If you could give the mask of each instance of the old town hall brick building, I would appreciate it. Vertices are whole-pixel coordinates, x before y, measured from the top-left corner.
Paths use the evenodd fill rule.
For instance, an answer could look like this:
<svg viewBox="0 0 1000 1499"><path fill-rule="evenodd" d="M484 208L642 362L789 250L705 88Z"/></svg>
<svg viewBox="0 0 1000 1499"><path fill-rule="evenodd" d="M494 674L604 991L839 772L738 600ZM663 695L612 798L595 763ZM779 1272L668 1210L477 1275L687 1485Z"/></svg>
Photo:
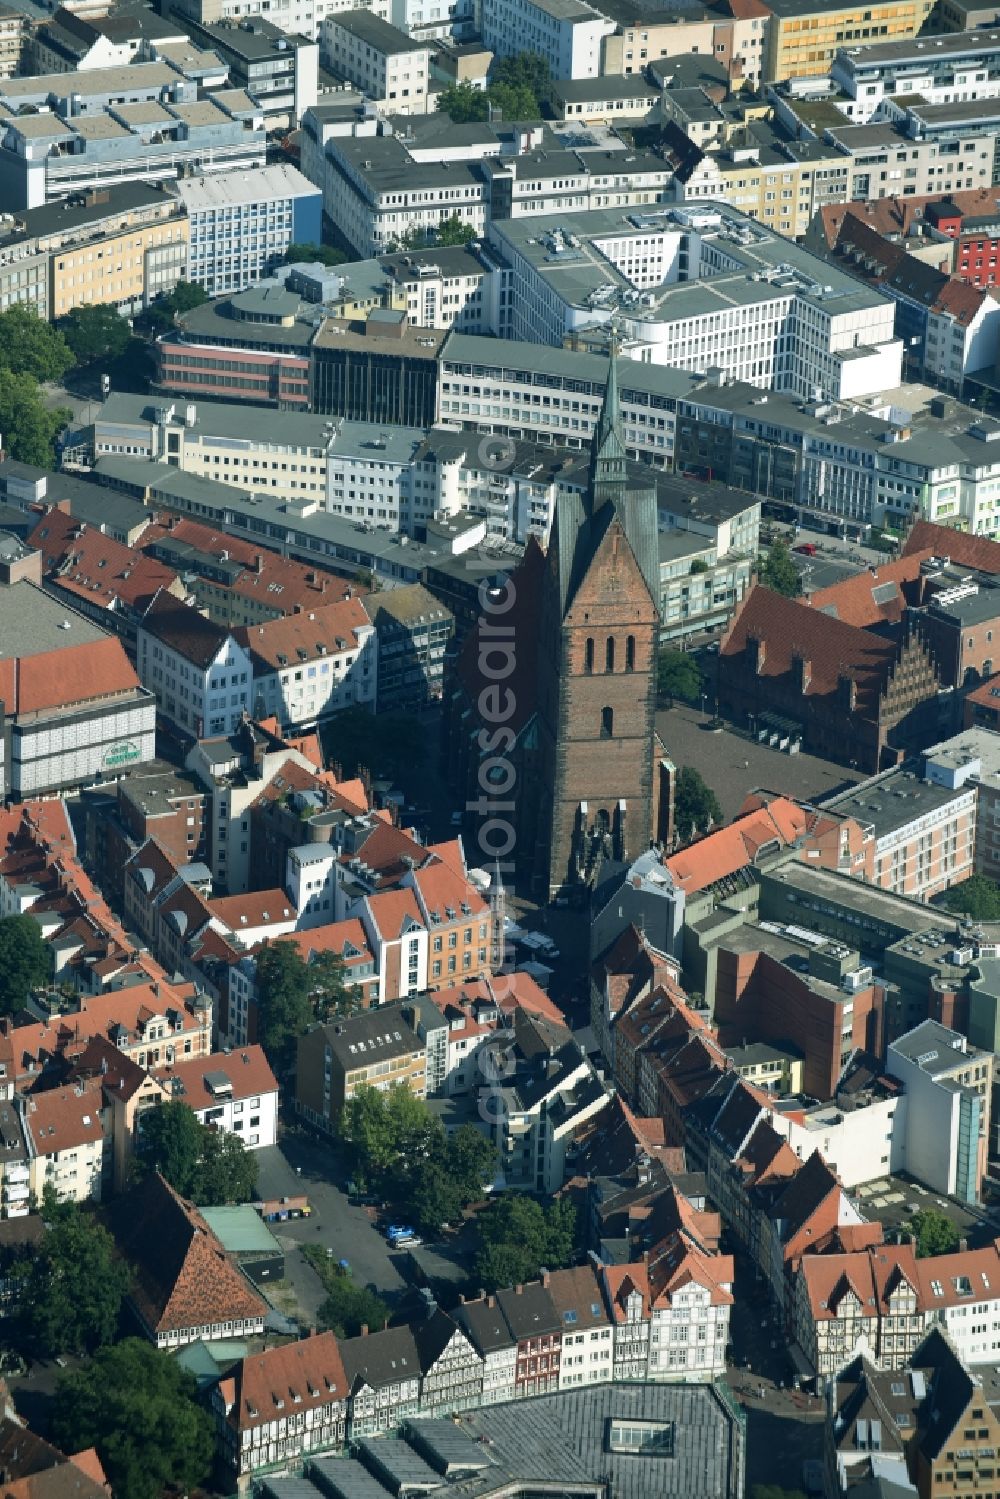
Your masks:
<svg viewBox="0 0 1000 1499"><path fill-rule="evenodd" d="M558 495L547 553L532 540L501 601L484 600L484 614L467 638L445 696L446 757L453 786L465 795L470 827L480 838L466 847L470 863L503 861L523 887L544 898L568 887L592 884L604 860L631 860L662 833L660 785L667 777L654 726L659 613L657 508L655 487L631 483L621 430L616 362L612 356L603 410L594 435L587 489Z"/></svg>

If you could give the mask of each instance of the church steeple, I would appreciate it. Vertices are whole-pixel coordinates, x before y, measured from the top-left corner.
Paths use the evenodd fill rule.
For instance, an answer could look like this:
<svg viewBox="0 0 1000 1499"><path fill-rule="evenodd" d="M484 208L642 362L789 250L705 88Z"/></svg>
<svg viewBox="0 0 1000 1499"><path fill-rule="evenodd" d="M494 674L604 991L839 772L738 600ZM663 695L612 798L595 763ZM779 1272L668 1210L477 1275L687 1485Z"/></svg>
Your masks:
<svg viewBox="0 0 1000 1499"><path fill-rule="evenodd" d="M618 349L616 336L612 334L609 355L609 368L604 400L601 413L593 435L590 466L591 511L596 512L606 503L614 503L623 492L627 477L627 462L622 433L619 399L617 365Z"/></svg>

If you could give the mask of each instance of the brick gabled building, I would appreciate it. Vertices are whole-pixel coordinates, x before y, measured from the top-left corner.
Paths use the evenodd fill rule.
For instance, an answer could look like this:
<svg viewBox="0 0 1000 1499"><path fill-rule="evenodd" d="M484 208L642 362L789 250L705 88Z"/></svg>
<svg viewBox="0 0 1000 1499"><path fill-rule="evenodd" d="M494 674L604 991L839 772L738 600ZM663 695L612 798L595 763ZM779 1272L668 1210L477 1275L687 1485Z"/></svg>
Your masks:
<svg viewBox="0 0 1000 1499"><path fill-rule="evenodd" d="M107 1223L120 1254L133 1270L128 1302L143 1334L162 1349L173 1349L199 1339L239 1338L261 1333L268 1307L231 1261L198 1209L180 1197L157 1172L107 1208Z"/></svg>
<svg viewBox="0 0 1000 1499"><path fill-rule="evenodd" d="M210 1407L215 1421L222 1461L241 1488L248 1475L270 1467L291 1465L303 1457L343 1448L346 1433L348 1385L337 1337L327 1332L243 1358L212 1391Z"/></svg>
<svg viewBox="0 0 1000 1499"><path fill-rule="evenodd" d="M894 639L848 624L798 601L784 597L758 584L744 599L720 645L718 664L718 710L733 722L756 733L768 728L800 742L802 749L873 773L899 762L909 749L921 747L933 738L937 721L938 676L930 651L917 631L910 628Z"/></svg>
<svg viewBox="0 0 1000 1499"><path fill-rule="evenodd" d="M483 1380L483 1360L474 1344L460 1326L439 1307L425 1320L412 1324L411 1328L419 1355L421 1376L420 1407L421 1414L436 1415L464 1409L477 1408L482 1402Z"/></svg>
<svg viewBox="0 0 1000 1499"><path fill-rule="evenodd" d="M654 724L660 597L656 491L629 486L618 399L617 364L612 354L603 409L593 437L588 492L558 495L547 554L531 541L523 562L503 588L481 597L480 619L467 637L446 716L449 768L456 790L468 789L468 806L479 818L485 836L491 818L505 818L503 847L493 830L482 847L489 855L510 860L519 880L544 897L566 887L592 884L605 858L627 860L642 852L660 832L660 762ZM495 809L477 782L481 766L486 778L498 744L504 746L505 788L494 793Z"/></svg>

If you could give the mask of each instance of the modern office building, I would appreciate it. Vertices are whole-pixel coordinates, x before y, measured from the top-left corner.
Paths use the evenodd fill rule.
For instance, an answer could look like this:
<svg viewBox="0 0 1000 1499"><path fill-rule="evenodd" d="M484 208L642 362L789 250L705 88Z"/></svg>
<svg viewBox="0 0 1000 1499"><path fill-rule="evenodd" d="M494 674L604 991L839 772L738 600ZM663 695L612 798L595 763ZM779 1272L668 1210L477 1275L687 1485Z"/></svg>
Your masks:
<svg viewBox="0 0 1000 1499"><path fill-rule="evenodd" d="M284 126L293 129L299 124L305 111L317 103L318 93L319 45L309 36L287 31L270 18L257 14L238 20L225 18L215 23L191 25L193 39L219 57L228 69L230 87L244 91L263 113L272 129Z"/></svg>
<svg viewBox="0 0 1000 1499"><path fill-rule="evenodd" d="M836 54L845 44L887 41L910 41L921 33L934 7L933 0L887 0L876 9L854 0L772 0L768 0L769 19L767 23L762 80L768 82L820 76L828 72Z"/></svg>
<svg viewBox="0 0 1000 1499"><path fill-rule="evenodd" d="M595 78L602 72L602 41L616 29L611 20L583 0L482 0L481 26L484 45L498 57L516 56L527 51L544 58L554 79Z"/></svg>
<svg viewBox="0 0 1000 1499"><path fill-rule="evenodd" d="M322 204L320 192L289 164L275 164L251 171L225 172L180 180L176 190L186 209L190 228L190 248L187 278L202 285L212 298L243 290L266 277L282 261L290 243L320 243L322 236Z"/></svg>
<svg viewBox="0 0 1000 1499"><path fill-rule="evenodd" d="M582 214L492 222L487 238L504 264L499 335L560 345L570 339L590 340L595 326L616 319L626 350L637 360L705 373L712 369L759 387L816 399L859 397L899 384L903 349L895 333L892 301L724 204L702 204L623 215L610 209Z"/></svg>

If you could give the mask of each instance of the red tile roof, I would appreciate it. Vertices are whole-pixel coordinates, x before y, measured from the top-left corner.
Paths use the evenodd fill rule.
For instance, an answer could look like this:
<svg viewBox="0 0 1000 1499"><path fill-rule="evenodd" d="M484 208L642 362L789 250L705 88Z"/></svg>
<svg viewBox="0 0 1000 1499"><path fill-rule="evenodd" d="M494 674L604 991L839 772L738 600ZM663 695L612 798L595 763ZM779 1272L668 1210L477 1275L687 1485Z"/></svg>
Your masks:
<svg viewBox="0 0 1000 1499"><path fill-rule="evenodd" d="M358 650L371 630L370 621L360 600L352 597L336 603L315 607L258 625L237 627L233 635L249 652L257 674Z"/></svg>
<svg viewBox="0 0 1000 1499"><path fill-rule="evenodd" d="M338 922L291 934L285 939L294 943L303 957L309 961L313 955L329 952L342 959L348 969L354 964L373 961L366 932L361 921L355 917Z"/></svg>
<svg viewBox="0 0 1000 1499"><path fill-rule="evenodd" d="M901 1284L908 1284L917 1295L918 1312L928 1309L921 1292L921 1273L913 1249L910 1245L887 1246L880 1245L845 1253L803 1255L799 1270L803 1278L813 1317L818 1321L834 1320L845 1294L853 1293L860 1305L860 1316L873 1318L888 1315L892 1308L888 1299Z"/></svg>
<svg viewBox="0 0 1000 1499"><path fill-rule="evenodd" d="M10 714L40 712L93 702L136 691L140 685L138 676L129 662L120 640L113 636L103 639L27 656L15 661L8 658L0 662L0 694Z"/></svg>
<svg viewBox="0 0 1000 1499"><path fill-rule="evenodd" d="M975 1250L963 1250L918 1261L916 1267L920 1290L926 1310L1000 1300L1000 1240L995 1240L989 1246Z"/></svg>
<svg viewBox="0 0 1000 1499"><path fill-rule="evenodd" d="M930 550L909 553L893 561L873 567L810 595L807 600L809 605L845 623L864 629L883 622L898 622L902 617L909 599L907 585L919 583L922 563L934 555ZM895 595L889 599L876 599L876 589L881 595L889 582L896 585ZM915 595L911 602L920 602Z"/></svg>
<svg viewBox="0 0 1000 1499"><path fill-rule="evenodd" d="M962 217L989 217L995 219L997 215L997 192L994 187L953 192L945 195L937 194L908 197L892 197L827 205L819 210L828 245L832 248L845 217L851 215L869 224L881 234L889 236L908 236L923 224L926 207L941 203L955 204ZM948 251L948 244L943 243L942 252Z"/></svg>
<svg viewBox="0 0 1000 1499"><path fill-rule="evenodd" d="M260 1045L248 1045L228 1053L219 1052L193 1059L183 1060L155 1070L153 1075L161 1082L171 1087L174 1095L198 1111L212 1104L214 1096L206 1081L208 1074L221 1074L230 1081L234 1101L276 1093L278 1085Z"/></svg>
<svg viewBox="0 0 1000 1499"><path fill-rule="evenodd" d="M265 1303L228 1259L218 1240L195 1206L185 1201L156 1173L110 1205L106 1216L120 1253L134 1270L131 1298L145 1325L155 1334L180 1333L231 1322L261 1322L268 1311Z"/></svg>
<svg viewBox="0 0 1000 1499"><path fill-rule="evenodd" d="M104 1138L102 1111L104 1104L100 1079L75 1086L48 1090L30 1095L24 1117L25 1127L37 1155L43 1157L59 1154L65 1150L99 1142Z"/></svg>
<svg viewBox="0 0 1000 1499"><path fill-rule="evenodd" d="M703 889L753 863L763 849L788 846L806 832L806 812L795 803L784 798L776 798L763 807L710 834L667 859L665 865L676 885L689 894Z"/></svg>
<svg viewBox="0 0 1000 1499"><path fill-rule="evenodd" d="M41 551L48 581L61 590L76 594L91 604L111 608L119 601L139 613L145 612L159 591L172 589L177 593L183 593L177 574L169 567L120 542L64 512L53 509L40 520L28 538L28 545Z"/></svg>
<svg viewBox="0 0 1000 1499"><path fill-rule="evenodd" d="M245 928L255 928L277 923L283 923L296 918L296 911L281 888L251 892L245 894L212 899L208 903L211 913L236 934Z"/></svg>
<svg viewBox="0 0 1000 1499"><path fill-rule="evenodd" d="M808 662L811 676L804 696L835 694L840 676L852 677L857 687L857 711L863 715L866 710L872 712L897 655L896 643L825 615L806 604L785 597L758 584L747 594L720 645L721 663L746 651L751 636L764 644L765 652L760 675L765 678L782 677L791 671L796 656Z"/></svg>
<svg viewBox="0 0 1000 1499"><path fill-rule="evenodd" d="M938 556L948 556L952 561L988 574L1000 574L1000 542L919 519L911 530L903 548L904 555L928 551Z"/></svg>
<svg viewBox="0 0 1000 1499"><path fill-rule="evenodd" d="M325 1332L244 1358L226 1382L230 1390L220 1390L226 1402L228 1423L239 1432L305 1412L347 1399L348 1386L338 1341L333 1333Z"/></svg>
<svg viewBox="0 0 1000 1499"><path fill-rule="evenodd" d="M30 1071L38 1071L44 1060L64 1052L68 1046L77 1044L99 1035L108 1036L119 1024L136 1040L138 1028L154 1015L165 1015L169 1009L175 1013L181 1026L180 1037L191 1034L201 1027L201 1020L195 1014L192 1004L194 986L187 983L176 985L157 981L155 990L152 984L137 985L81 998L79 1011L46 1021L15 1028L9 1034L13 1049L16 1081L21 1082Z"/></svg>

